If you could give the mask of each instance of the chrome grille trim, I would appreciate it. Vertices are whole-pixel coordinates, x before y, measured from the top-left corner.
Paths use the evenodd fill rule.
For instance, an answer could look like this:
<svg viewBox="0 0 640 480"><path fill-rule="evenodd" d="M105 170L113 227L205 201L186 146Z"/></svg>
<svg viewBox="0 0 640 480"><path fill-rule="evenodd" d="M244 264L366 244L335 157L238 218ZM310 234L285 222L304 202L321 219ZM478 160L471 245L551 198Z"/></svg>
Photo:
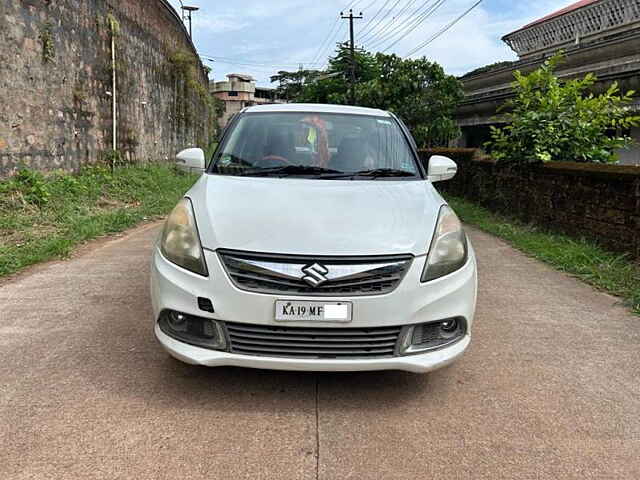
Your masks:
<svg viewBox="0 0 640 480"><path fill-rule="evenodd" d="M393 357L396 352L396 347L402 327L352 328L314 328L288 327L233 323L227 322L226 327L231 353L250 355L296 358L350 359L385 358Z"/></svg>
<svg viewBox="0 0 640 480"><path fill-rule="evenodd" d="M218 256L230 279L237 288L252 292L279 295L338 296L382 295L392 292L400 283L409 269L413 259L413 255L404 255L377 257L324 257L276 255L222 250L218 250ZM305 281L305 270L317 264L326 267L327 273L319 284L312 285Z"/></svg>

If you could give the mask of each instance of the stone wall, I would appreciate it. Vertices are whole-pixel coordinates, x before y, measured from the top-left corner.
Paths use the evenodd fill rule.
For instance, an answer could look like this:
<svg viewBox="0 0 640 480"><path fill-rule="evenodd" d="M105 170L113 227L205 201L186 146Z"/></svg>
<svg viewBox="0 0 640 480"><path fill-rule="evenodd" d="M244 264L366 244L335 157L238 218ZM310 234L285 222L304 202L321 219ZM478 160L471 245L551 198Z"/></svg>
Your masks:
<svg viewBox="0 0 640 480"><path fill-rule="evenodd" d="M178 16L164 0L1 0L0 5L0 176L6 176L22 165L43 170L60 169L75 170L83 165L98 162L112 147L112 80L110 19L115 19L119 32L115 37L116 49L118 150L131 162L168 160L180 149L196 145L205 148L210 140L212 123L206 96L208 80L186 31Z"/></svg>
<svg viewBox="0 0 640 480"><path fill-rule="evenodd" d="M451 181L438 183L438 189L450 194L469 199L495 211L553 230L565 233L575 237L589 237L610 250L629 253L640 259L640 167L557 162L519 169L502 166L488 160L471 160L458 158L458 175ZM423 152L424 162L431 155L427 152Z"/></svg>

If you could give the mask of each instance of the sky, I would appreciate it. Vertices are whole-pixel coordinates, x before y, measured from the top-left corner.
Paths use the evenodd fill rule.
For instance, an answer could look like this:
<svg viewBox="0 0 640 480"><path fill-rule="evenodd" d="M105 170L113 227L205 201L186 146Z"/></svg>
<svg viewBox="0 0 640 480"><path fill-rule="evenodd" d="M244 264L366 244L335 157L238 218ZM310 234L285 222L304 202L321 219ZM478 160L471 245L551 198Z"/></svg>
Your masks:
<svg viewBox="0 0 640 480"><path fill-rule="evenodd" d="M339 20L340 12L351 7L358 14L362 11L364 18L355 22L356 45L371 51L385 51L404 57L426 42L474 5L478 0L241 0L223 2L219 0L183 0L183 4L197 6L201 9L193 14L193 30L194 42L201 56L215 58L213 62L203 59L204 63L213 69L211 78L222 81L227 73L244 73L252 75L260 86L273 86L268 78L279 70L297 70L301 63L304 68L322 68L335 47L335 42L348 40L348 20ZM461 75L478 67L504 60L515 60L517 56L501 40L502 36L552 12L570 5L576 0L483 0L478 6L442 34L410 56L416 58L424 56L441 64L450 75ZM435 5L440 5L429 15L420 18L420 13ZM179 9L181 0L169 0L174 7Z"/></svg>

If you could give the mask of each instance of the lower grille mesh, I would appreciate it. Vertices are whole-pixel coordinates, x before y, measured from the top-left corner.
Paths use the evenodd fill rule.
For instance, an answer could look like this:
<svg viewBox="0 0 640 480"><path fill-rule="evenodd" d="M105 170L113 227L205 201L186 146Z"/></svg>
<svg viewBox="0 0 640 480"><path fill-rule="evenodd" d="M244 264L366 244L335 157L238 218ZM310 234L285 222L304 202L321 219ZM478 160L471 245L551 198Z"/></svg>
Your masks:
<svg viewBox="0 0 640 480"><path fill-rule="evenodd" d="M297 358L323 358L327 359L352 358L384 358L394 356L395 348L402 327L358 328L304 328L226 323L232 353L252 355Z"/></svg>

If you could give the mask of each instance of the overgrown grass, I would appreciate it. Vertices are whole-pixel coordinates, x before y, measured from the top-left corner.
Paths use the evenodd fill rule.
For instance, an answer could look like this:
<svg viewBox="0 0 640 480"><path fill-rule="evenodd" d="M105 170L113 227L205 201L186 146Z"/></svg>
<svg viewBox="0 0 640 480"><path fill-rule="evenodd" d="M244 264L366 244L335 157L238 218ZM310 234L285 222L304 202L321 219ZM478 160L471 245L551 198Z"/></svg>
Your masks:
<svg viewBox="0 0 640 480"><path fill-rule="evenodd" d="M463 199L447 196L448 201L463 221L506 240L516 248L563 271L573 275L594 286L624 299L625 303L637 314L640 315L640 265L632 261L629 256L612 253L585 239L577 240L564 235L549 233L493 213L484 208Z"/></svg>
<svg viewBox="0 0 640 480"><path fill-rule="evenodd" d="M66 256L80 243L103 235L122 231L142 221L166 215L198 177L177 173L169 166L159 165L150 166L120 168L111 173L108 169L97 167L87 168L78 174L56 173L46 176L30 170L24 170L11 179L0 182L0 276L11 274L35 263Z"/></svg>

